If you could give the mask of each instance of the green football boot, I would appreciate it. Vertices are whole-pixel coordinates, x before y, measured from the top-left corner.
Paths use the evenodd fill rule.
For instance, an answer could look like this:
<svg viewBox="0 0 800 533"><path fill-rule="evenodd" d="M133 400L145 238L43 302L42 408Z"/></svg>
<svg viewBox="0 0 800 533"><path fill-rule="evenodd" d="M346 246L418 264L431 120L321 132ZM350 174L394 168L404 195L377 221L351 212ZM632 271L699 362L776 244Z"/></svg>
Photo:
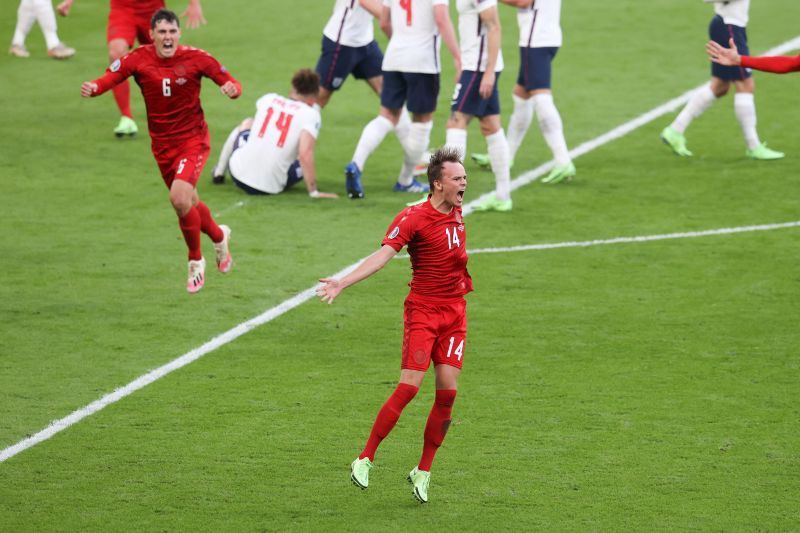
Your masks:
<svg viewBox="0 0 800 533"><path fill-rule="evenodd" d="M407 480L414 486L413 493L414 497L421 503L428 503L428 491L430 480L430 472L419 470L417 466L407 475Z"/></svg>
<svg viewBox="0 0 800 533"><path fill-rule="evenodd" d="M115 135L120 138L124 136L135 136L138 132L138 128L134 120L126 116L122 116L117 127L113 130Z"/></svg>
<svg viewBox="0 0 800 533"><path fill-rule="evenodd" d="M755 160L775 160L784 158L784 153L773 150L767 147L766 143L760 143L756 148L747 150L746 153L747 156Z"/></svg>
<svg viewBox="0 0 800 533"><path fill-rule="evenodd" d="M363 490L368 488L369 480L369 472L373 465L369 459L366 457L362 459L358 459L358 458L351 463L351 482Z"/></svg>
<svg viewBox="0 0 800 533"><path fill-rule="evenodd" d="M686 139L684 135L678 132L670 126L663 129L660 135L661 140L671 148L676 155L681 156L688 157L693 155L686 146Z"/></svg>
<svg viewBox="0 0 800 533"><path fill-rule="evenodd" d="M472 160L479 166L483 168L490 169L491 167L491 162L489 158L488 154L474 153L471 156ZM509 168L513 168L514 164L514 160L512 159L509 164Z"/></svg>
<svg viewBox="0 0 800 533"><path fill-rule="evenodd" d="M501 212L508 212L512 211L513 203L511 199L503 201L497 199L496 195L492 194L484 200L473 206L473 211L478 212L494 211Z"/></svg>
<svg viewBox="0 0 800 533"><path fill-rule="evenodd" d="M571 162L565 165L554 167L546 177L542 179L542 182L546 184L555 184L565 180L570 181L576 174L576 166Z"/></svg>

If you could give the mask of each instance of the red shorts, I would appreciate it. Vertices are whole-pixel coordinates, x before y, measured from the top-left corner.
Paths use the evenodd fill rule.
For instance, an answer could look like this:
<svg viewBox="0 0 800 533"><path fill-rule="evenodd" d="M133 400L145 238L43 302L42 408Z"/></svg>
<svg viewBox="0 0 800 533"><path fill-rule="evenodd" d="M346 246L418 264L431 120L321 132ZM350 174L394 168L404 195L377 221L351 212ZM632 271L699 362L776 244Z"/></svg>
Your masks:
<svg viewBox="0 0 800 533"><path fill-rule="evenodd" d="M206 162L210 151L209 137L207 132L202 138L191 138L175 144L152 145L152 150L166 186L170 189L174 179L184 181L196 186Z"/></svg>
<svg viewBox="0 0 800 533"><path fill-rule="evenodd" d="M139 44L151 44L150 31L150 24L151 18L154 12L149 14L130 10L116 8L112 8L109 13L107 32L107 43L115 39L124 39L127 43L129 47L133 47L135 40L138 40Z"/></svg>
<svg viewBox="0 0 800 533"><path fill-rule="evenodd" d="M404 332L401 369L426 371L433 360L434 365L445 364L458 368L462 368L467 328L466 303L464 299L444 303L426 300L419 296L409 295L405 302L404 311Z"/></svg>

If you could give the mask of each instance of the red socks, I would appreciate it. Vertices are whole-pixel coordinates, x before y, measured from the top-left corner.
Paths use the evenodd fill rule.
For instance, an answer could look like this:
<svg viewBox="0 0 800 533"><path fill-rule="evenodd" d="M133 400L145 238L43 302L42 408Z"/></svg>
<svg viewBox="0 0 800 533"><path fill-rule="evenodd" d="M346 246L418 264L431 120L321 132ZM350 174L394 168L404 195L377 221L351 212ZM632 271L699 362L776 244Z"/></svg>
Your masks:
<svg viewBox="0 0 800 533"><path fill-rule="evenodd" d="M391 431L396 424L405 406L412 400L419 390L418 387L403 383L399 383L395 390L382 407L379 412L373 426L367 444L358 459L368 457L370 461L374 461L375 452L380 443Z"/></svg>
<svg viewBox="0 0 800 533"><path fill-rule="evenodd" d="M200 233L201 227L201 216L197 209L193 207L185 216L179 218L179 224L189 251L188 256L189 260L198 260L202 259L201 241Z"/></svg>
<svg viewBox="0 0 800 533"><path fill-rule="evenodd" d="M127 79L125 81L112 88L114 98L121 114L132 119L132 115L130 103L130 84Z"/></svg>
<svg viewBox="0 0 800 533"><path fill-rule="evenodd" d="M224 238L224 234L213 218L209 209L201 200L194 208L198 211L201 219L201 223L200 227L201 231L210 237L214 243L220 243Z"/></svg>
<svg viewBox="0 0 800 533"><path fill-rule="evenodd" d="M424 443L423 452L418 466L419 470L430 471L435 454L442 443L445 437L451 422L451 413L457 391L453 389L436 390L435 401L428 418L424 433Z"/></svg>

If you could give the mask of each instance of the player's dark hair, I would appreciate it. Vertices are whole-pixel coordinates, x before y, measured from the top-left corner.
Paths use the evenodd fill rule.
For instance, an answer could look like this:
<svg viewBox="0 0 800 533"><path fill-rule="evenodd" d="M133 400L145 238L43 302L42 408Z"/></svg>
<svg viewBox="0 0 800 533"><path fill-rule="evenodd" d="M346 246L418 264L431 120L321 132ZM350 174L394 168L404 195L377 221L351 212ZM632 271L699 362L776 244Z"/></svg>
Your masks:
<svg viewBox="0 0 800 533"><path fill-rule="evenodd" d="M461 153L457 148L445 146L439 149L431 155L428 166L427 173L428 179L430 186L432 192L434 188L434 181L441 179L443 165L447 162L462 164Z"/></svg>
<svg viewBox="0 0 800 533"><path fill-rule="evenodd" d="M318 74L313 70L305 68L297 71L293 76L291 82L292 86L297 93L302 96L317 96L320 88L320 79Z"/></svg>
<svg viewBox="0 0 800 533"><path fill-rule="evenodd" d="M162 8L155 12L152 17L150 23L152 31L154 30L158 22L163 20L169 23L174 23L180 28L180 21L176 13L170 10Z"/></svg>

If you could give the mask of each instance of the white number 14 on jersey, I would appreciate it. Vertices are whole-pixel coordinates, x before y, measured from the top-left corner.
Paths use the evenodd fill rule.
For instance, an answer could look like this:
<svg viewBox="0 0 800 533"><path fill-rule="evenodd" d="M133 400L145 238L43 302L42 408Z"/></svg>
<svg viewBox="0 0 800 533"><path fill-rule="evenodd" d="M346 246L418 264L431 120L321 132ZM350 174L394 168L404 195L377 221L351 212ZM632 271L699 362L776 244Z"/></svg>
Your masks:
<svg viewBox="0 0 800 533"><path fill-rule="evenodd" d="M457 234L457 230L454 226L454 228L445 228L446 233L448 242L448 249L452 249L454 247L458 248L461 244Z"/></svg>

